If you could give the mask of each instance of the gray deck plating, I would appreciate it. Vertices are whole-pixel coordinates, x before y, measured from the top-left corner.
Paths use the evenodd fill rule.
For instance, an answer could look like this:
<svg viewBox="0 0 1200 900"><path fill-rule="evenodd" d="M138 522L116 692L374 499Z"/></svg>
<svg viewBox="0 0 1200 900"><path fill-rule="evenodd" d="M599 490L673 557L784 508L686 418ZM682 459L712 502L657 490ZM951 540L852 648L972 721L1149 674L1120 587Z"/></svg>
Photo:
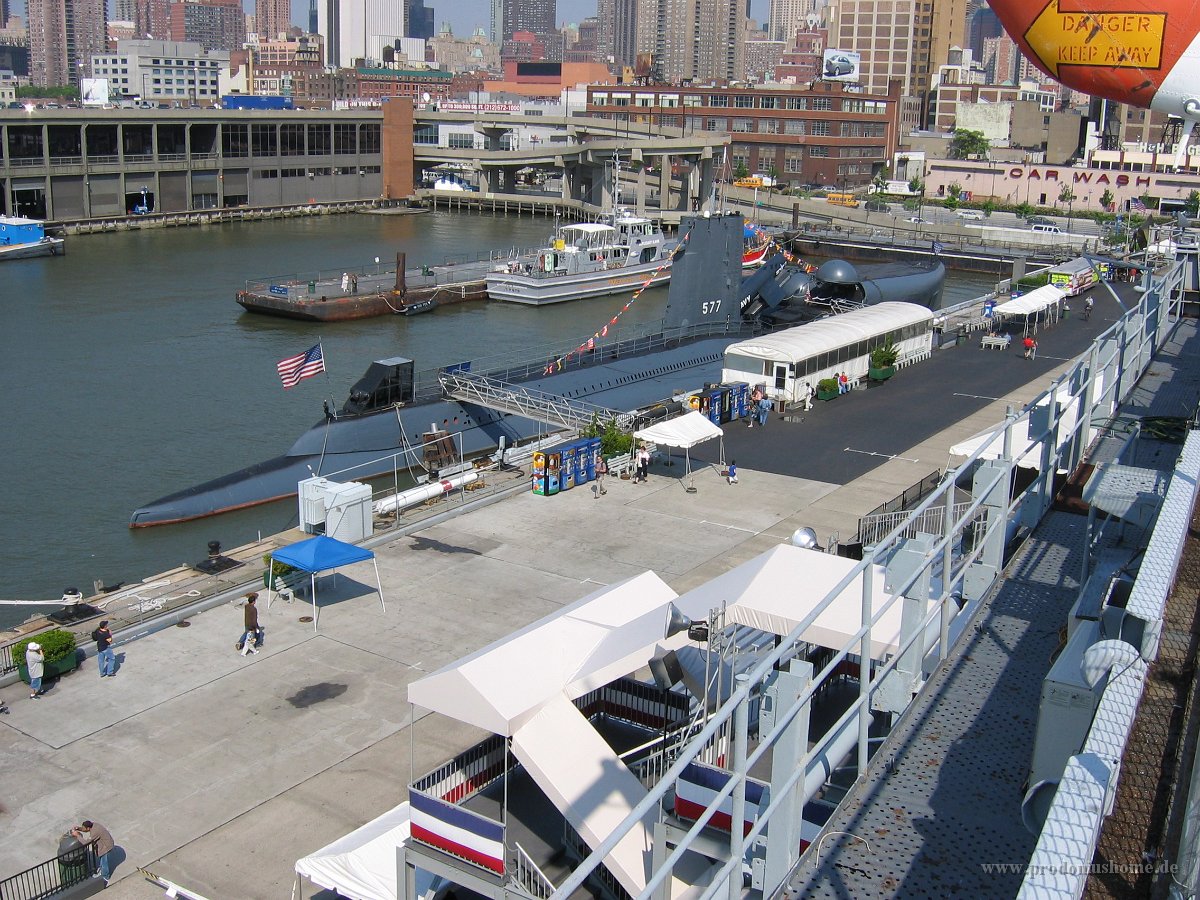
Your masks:
<svg viewBox="0 0 1200 900"><path fill-rule="evenodd" d="M902 719L861 783L829 822L829 836L802 860L787 889L789 897L831 898L893 896L941 898L1014 897L1021 884L1036 838L1022 826L1020 809L1036 725L1041 686L1076 594L1086 522L1082 516L1053 511L1036 530L978 613L973 627ZM1200 385L1195 358L1200 349L1195 323L1185 322L1135 388L1127 413L1135 415L1187 415L1194 410ZM1181 448L1176 444L1145 439L1131 460L1132 464L1168 467ZM1125 436L1114 434L1100 437L1096 457L1110 459ZM1135 545L1141 536L1127 526L1123 541Z"/></svg>

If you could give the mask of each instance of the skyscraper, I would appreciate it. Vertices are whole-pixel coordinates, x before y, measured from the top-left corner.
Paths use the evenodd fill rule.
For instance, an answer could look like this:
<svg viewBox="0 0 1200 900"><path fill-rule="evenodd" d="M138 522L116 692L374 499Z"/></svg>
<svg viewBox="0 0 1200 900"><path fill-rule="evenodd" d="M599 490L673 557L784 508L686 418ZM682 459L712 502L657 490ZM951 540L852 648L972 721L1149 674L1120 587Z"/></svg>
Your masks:
<svg viewBox="0 0 1200 900"><path fill-rule="evenodd" d="M807 18L815 12L815 0L771 0L770 4L768 24L766 30L770 40L784 42L790 46L795 35L800 32L807 32L811 26Z"/></svg>
<svg viewBox="0 0 1200 900"><path fill-rule="evenodd" d="M660 77L667 81L719 82L745 79L744 52L748 26L744 0L658 0L655 33L655 61Z"/></svg>
<svg viewBox="0 0 1200 900"><path fill-rule="evenodd" d="M381 60L383 46L394 46L396 40L405 37L405 23L406 3L391 0L321 0L318 10L318 31L325 39L328 66L350 67L355 59Z"/></svg>
<svg viewBox="0 0 1200 900"><path fill-rule="evenodd" d="M530 32L543 37L556 33L556 0L503 0L503 39L508 40L517 32Z"/></svg>
<svg viewBox="0 0 1200 900"><path fill-rule="evenodd" d="M106 45L107 18L105 0L27 0L27 24L30 48L30 76L32 84L39 86L78 85L81 78L88 74L86 67L92 54L104 52Z"/></svg>
<svg viewBox="0 0 1200 900"><path fill-rule="evenodd" d="M598 37L597 42L598 56L601 61L607 62L611 58L618 67L627 66L632 67L636 60L637 51L638 5L637 0L597 0Z"/></svg>
<svg viewBox="0 0 1200 900"><path fill-rule="evenodd" d="M290 0L256 0L254 5L257 31L261 38L268 40L274 40L287 33L291 26L291 17Z"/></svg>

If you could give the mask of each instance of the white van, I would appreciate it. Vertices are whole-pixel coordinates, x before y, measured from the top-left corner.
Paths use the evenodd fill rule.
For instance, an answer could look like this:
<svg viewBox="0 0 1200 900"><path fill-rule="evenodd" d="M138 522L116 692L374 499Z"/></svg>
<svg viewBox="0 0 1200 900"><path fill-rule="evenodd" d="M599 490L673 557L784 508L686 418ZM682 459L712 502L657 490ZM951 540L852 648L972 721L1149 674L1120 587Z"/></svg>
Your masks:
<svg viewBox="0 0 1200 900"><path fill-rule="evenodd" d="M1031 231L1035 233L1040 233L1061 234L1062 232L1060 228L1056 225L1050 224L1036 224L1032 226Z"/></svg>

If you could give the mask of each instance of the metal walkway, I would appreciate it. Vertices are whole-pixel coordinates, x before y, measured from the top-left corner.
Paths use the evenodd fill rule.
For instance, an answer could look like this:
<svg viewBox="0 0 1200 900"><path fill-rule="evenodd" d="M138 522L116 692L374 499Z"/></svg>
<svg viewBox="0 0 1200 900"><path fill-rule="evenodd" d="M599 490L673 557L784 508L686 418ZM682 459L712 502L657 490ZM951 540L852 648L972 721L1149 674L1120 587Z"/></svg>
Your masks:
<svg viewBox="0 0 1200 900"><path fill-rule="evenodd" d="M632 430L634 416L630 413L617 411L576 399L569 399L553 393L522 387L482 375L456 371L439 375L442 387L447 397L463 402L471 403L572 431L580 431L595 421L605 424L613 420L622 430Z"/></svg>
<svg viewBox="0 0 1200 900"><path fill-rule="evenodd" d="M900 721L884 751L884 765L875 765L832 817L821 850L802 859L783 892L787 899L899 896L917 898L1014 897L1020 888L1037 838L1022 825L1021 805L1037 721L1042 681L1052 662L1071 603L1077 594L1085 519L1078 515L1052 511L1036 528L976 617L973 632L955 650ZM1163 348L1122 407L1123 415L1193 416L1200 386L1200 336L1193 322L1185 322ZM1169 468L1180 451L1178 444L1143 438L1130 464ZM1125 436L1115 432L1101 437L1091 457L1097 460L1113 459ZM1123 542L1136 547L1142 537L1127 525ZM1103 551L1113 538L1106 537L1097 551Z"/></svg>

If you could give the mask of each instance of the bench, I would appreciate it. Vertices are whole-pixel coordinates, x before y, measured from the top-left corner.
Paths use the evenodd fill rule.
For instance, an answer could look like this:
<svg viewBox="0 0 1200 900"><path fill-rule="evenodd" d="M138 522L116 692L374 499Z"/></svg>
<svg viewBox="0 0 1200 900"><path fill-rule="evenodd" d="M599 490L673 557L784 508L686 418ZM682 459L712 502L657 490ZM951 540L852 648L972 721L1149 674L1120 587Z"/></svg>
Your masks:
<svg viewBox="0 0 1200 900"><path fill-rule="evenodd" d="M994 349L1005 350L1010 346L1012 340L1011 335L984 335L979 342L982 349Z"/></svg>
<svg viewBox="0 0 1200 900"><path fill-rule="evenodd" d="M295 571L271 577L268 571L264 571L263 576L264 585L268 592L268 610L270 605L272 592L288 602L294 602L296 593L301 593L310 586L310 577L308 573L301 571Z"/></svg>

